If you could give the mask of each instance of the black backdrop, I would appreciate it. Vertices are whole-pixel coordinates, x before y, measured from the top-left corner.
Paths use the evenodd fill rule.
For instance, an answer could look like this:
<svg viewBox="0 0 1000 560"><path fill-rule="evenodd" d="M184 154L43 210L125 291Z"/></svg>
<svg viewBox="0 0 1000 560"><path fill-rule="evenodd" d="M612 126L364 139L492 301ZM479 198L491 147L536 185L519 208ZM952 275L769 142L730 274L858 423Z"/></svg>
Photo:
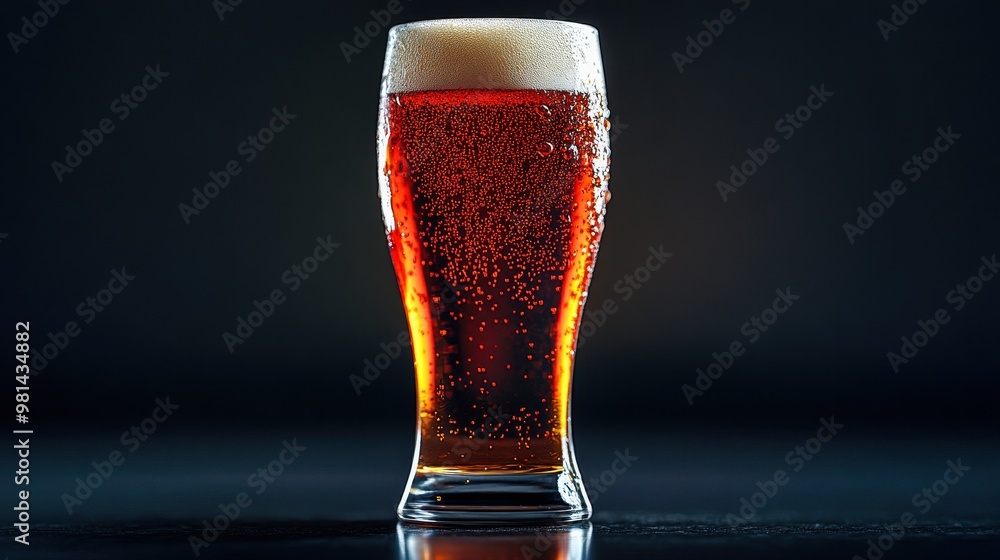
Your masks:
<svg viewBox="0 0 1000 560"><path fill-rule="evenodd" d="M476 3L403 1L389 24L453 16L545 17L563 12L600 30L614 130L611 202L588 310L611 298L619 307L578 351L573 410L579 431L634 425L665 431L807 426L832 413L863 430L995 430L999 281L989 282L959 311L946 295L1000 250L997 220L994 47L995 8L972 2L926 2L885 39L877 21L892 18L892 2L684 2L636 4L601 1ZM1 327L13 336L14 321L30 321L36 349L74 320L81 330L32 379L33 423L55 432L111 433L147 415L154 398L168 395L185 408L174 429L247 432L284 425L410 431L415 408L409 357L397 358L358 396L351 382L405 327L376 199L374 128L386 34L372 15L388 3L244 2L222 16L209 3L68 3L25 43L4 53L3 203L0 207ZM735 340L748 341L740 327L771 304L778 288L801 297L690 406L682 389ZM287 300L231 354L222 336L275 288L284 288ZM951 320L896 372L886 357L941 307ZM234 158L242 162L240 173L187 224L179 207ZM723 198L717 185L771 137L780 147L743 185ZM852 243L843 229L899 178L905 192ZM292 293L282 273L311 254L319 236L340 246ZM284 108L295 116L250 163L238 146ZM961 136L915 181L901 166L933 144L940 127ZM52 166L106 118L114 127L71 172L59 174ZM615 286L643 265L651 247L673 254L627 301ZM779 120L809 101L812 86L832 93L787 140ZM77 309L99 293L122 267L135 278L98 313ZM0 19L4 30L21 34L22 20L40 9L33 1L4 2ZM149 68L164 72L128 114L119 98L141 83ZM692 41L728 8L735 17L707 47L688 47ZM343 49L367 23L376 36L346 59Z"/></svg>

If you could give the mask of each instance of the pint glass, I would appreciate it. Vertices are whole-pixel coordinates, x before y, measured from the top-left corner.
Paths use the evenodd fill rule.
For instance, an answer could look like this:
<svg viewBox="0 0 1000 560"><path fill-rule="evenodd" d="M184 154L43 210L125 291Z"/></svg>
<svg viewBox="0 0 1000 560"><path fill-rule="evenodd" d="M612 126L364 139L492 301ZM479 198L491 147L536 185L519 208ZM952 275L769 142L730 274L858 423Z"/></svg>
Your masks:
<svg viewBox="0 0 1000 560"><path fill-rule="evenodd" d="M570 428L570 394L577 333L598 249L609 192L609 123L597 31L589 26L546 20L508 19L459 19L417 22L391 28L383 75L378 125L379 197L391 255L412 339L418 410L416 449L409 482L397 512L401 519L426 523L479 524L576 521L590 518L590 505L575 461Z"/></svg>

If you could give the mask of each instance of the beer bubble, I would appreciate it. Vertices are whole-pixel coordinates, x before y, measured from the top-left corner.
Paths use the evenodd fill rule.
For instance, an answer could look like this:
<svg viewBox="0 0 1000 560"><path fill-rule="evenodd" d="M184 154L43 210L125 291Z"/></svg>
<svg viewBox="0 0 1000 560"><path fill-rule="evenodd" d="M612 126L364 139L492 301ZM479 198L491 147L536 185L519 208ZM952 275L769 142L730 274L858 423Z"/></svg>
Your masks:
<svg viewBox="0 0 1000 560"><path fill-rule="evenodd" d="M605 130L610 130L612 124L610 120L606 118L603 121L603 125Z"/></svg>
<svg viewBox="0 0 1000 560"><path fill-rule="evenodd" d="M554 147L552 143L548 142L542 142L537 148L538 153L542 156L546 156L550 154L554 151Z"/></svg>

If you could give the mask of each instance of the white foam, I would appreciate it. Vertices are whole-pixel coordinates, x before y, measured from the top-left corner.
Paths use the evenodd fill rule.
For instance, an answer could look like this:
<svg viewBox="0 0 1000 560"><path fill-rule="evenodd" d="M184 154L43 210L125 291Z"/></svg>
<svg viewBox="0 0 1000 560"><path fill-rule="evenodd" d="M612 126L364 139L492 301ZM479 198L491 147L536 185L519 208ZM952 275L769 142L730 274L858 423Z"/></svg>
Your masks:
<svg viewBox="0 0 1000 560"><path fill-rule="evenodd" d="M604 80L597 30L586 25L549 20L517 19L446 19L417 22L393 27L390 31L383 77L383 93L454 89L540 89L574 91L604 90Z"/></svg>

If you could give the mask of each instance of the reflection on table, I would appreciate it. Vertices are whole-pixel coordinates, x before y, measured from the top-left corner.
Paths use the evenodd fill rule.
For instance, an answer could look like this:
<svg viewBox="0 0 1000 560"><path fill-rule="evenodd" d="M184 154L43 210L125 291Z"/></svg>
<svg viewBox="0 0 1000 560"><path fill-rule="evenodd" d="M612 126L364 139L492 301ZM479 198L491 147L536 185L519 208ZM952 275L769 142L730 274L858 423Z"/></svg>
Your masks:
<svg viewBox="0 0 1000 560"><path fill-rule="evenodd" d="M470 558L485 560L587 560L589 556L592 528L590 522L564 527L552 527L476 530L425 528L401 523L397 525L398 560L466 560Z"/></svg>

